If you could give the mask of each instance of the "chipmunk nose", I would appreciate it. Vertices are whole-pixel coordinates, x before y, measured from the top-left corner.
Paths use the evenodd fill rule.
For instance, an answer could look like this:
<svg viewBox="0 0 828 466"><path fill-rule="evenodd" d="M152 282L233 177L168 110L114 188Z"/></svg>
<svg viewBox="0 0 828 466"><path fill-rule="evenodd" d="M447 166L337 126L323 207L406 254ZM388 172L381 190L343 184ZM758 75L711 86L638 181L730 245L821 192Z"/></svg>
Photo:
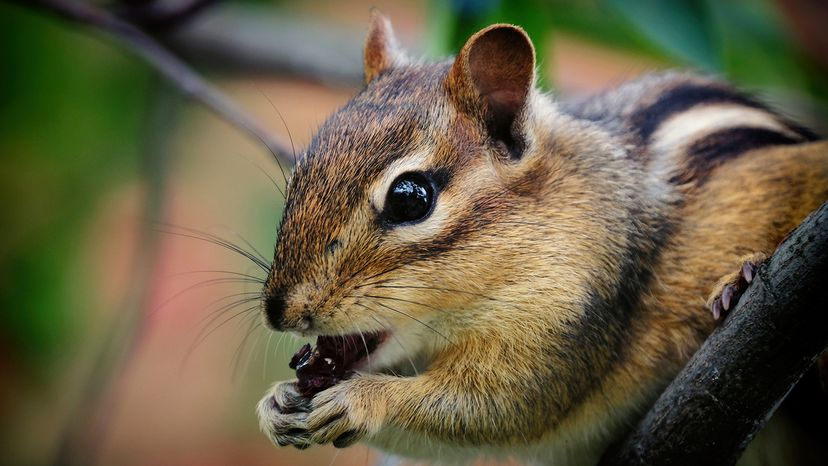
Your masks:
<svg viewBox="0 0 828 466"><path fill-rule="evenodd" d="M286 306L286 302L284 294L281 290L276 290L278 291L268 293L264 300L264 309L267 322L273 330L282 330L282 327L284 319L284 314Z"/></svg>

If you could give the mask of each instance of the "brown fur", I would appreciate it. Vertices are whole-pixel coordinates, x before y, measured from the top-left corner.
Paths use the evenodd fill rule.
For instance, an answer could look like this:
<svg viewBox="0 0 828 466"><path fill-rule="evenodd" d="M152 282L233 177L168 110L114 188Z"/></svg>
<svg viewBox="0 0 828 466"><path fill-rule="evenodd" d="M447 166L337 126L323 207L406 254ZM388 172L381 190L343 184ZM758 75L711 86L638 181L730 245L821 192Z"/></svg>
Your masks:
<svg viewBox="0 0 828 466"><path fill-rule="evenodd" d="M497 24L473 36L453 62L408 64L388 59L390 25L376 14L366 46L366 87L322 126L294 172L264 299L284 302L283 312L267 316L272 326L308 335L392 330L394 338L361 375L317 394L309 411L285 412L273 407L292 396L291 381L277 385L258 407L262 427L277 443L301 445L363 439L401 454L449 459L478 454L512 454L538 460L589 464L626 428L681 366L715 325L704 300L718 279L736 270L744 254L772 251L782 237L828 196L828 143L816 143L707 152L704 161L687 148L711 136L712 126L685 140L670 119L702 103L736 103L762 124L800 142L811 138L729 88L670 107L663 97L691 84L704 89L721 85L703 78L675 74L650 79L573 107L558 107L535 89L532 43L518 27ZM398 174L412 169L432 172L440 190L432 216L417 225L395 226L384 223L380 214L387 184ZM663 119L640 121L645 105L660 105L650 109ZM409 365L421 373L399 378Z"/></svg>

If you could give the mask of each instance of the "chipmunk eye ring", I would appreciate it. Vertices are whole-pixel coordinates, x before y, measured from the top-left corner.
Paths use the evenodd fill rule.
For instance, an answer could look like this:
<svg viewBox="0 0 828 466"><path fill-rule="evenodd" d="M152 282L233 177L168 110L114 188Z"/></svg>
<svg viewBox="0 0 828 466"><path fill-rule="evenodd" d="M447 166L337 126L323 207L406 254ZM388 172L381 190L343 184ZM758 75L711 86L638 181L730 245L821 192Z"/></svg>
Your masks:
<svg viewBox="0 0 828 466"><path fill-rule="evenodd" d="M420 222L430 215L435 204L436 192L433 181L426 173L418 172L407 172L398 176L390 185L386 198L382 215L385 220L395 225Z"/></svg>

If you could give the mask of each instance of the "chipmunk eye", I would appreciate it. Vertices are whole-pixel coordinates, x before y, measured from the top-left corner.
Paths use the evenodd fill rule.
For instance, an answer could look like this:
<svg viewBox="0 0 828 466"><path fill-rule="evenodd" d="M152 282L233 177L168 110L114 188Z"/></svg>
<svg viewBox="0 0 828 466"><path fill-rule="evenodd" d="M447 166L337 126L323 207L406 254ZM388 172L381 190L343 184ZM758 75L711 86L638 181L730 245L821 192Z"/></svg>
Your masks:
<svg viewBox="0 0 828 466"><path fill-rule="evenodd" d="M391 185L387 194L383 215L387 219L394 223L413 222L421 220L430 215L434 201L434 191L433 184L423 173L409 172L398 176Z"/></svg>

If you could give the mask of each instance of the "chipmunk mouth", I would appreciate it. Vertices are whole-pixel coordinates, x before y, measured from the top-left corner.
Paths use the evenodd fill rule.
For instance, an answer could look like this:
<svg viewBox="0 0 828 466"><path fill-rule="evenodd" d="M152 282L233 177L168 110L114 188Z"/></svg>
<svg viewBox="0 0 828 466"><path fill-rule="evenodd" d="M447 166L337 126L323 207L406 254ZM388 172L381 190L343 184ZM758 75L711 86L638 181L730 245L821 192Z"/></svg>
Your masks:
<svg viewBox="0 0 828 466"><path fill-rule="evenodd" d="M319 336L313 348L309 343L300 348L290 360L289 367L295 370L298 379L297 388L302 395L311 396L336 384L340 381L348 378L354 374L355 370L364 364L370 355L379 348L388 336L388 332L376 332L376 333L344 335L340 336Z"/></svg>

